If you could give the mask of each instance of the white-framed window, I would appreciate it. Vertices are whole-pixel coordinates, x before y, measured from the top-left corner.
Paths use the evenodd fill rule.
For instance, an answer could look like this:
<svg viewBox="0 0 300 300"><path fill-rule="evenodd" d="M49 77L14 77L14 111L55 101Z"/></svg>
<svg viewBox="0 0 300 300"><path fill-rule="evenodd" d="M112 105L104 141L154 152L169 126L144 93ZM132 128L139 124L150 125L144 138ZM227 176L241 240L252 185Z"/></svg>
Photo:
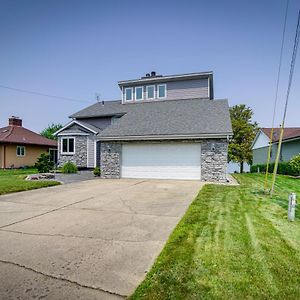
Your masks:
<svg viewBox="0 0 300 300"><path fill-rule="evenodd" d="M125 101L132 101L133 99L133 88L125 88L124 91L124 97Z"/></svg>
<svg viewBox="0 0 300 300"><path fill-rule="evenodd" d="M19 156L25 156L25 146L17 146L16 149L16 155Z"/></svg>
<svg viewBox="0 0 300 300"><path fill-rule="evenodd" d="M166 84L159 84L157 87L157 98L162 99L162 98L166 98L167 96L167 88Z"/></svg>
<svg viewBox="0 0 300 300"><path fill-rule="evenodd" d="M143 86L137 86L139 87L135 87L135 100L143 100L144 96L143 95Z"/></svg>
<svg viewBox="0 0 300 300"><path fill-rule="evenodd" d="M61 138L61 153L64 154L75 154L75 138L73 137L63 137L65 138Z"/></svg>
<svg viewBox="0 0 300 300"><path fill-rule="evenodd" d="M155 99L155 85L148 85L150 86L146 86L146 99Z"/></svg>

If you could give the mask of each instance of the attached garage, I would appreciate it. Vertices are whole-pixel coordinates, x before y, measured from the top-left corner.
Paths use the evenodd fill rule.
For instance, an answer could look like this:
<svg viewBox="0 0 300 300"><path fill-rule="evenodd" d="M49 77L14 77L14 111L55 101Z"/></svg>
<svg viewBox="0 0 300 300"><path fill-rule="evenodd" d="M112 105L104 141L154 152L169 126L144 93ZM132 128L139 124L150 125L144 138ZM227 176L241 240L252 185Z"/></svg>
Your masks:
<svg viewBox="0 0 300 300"><path fill-rule="evenodd" d="M179 143L161 142L159 143L128 143L122 145L121 173L121 177L126 178L142 178L165 179L180 179L201 180L201 148L200 143Z"/></svg>

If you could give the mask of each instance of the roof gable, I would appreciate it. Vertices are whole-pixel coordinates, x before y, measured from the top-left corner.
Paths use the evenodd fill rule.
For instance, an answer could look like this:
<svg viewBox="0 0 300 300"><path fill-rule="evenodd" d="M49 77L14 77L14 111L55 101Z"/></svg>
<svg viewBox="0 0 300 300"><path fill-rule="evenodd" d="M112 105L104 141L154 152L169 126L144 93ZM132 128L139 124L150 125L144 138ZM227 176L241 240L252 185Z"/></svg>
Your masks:
<svg viewBox="0 0 300 300"><path fill-rule="evenodd" d="M58 135L66 133L88 133L98 134L100 131L100 129L95 126L82 121L72 120L72 121L54 133L54 135Z"/></svg>
<svg viewBox="0 0 300 300"><path fill-rule="evenodd" d="M260 129L257 133L252 144L252 150L260 148L267 147L269 146L269 137Z"/></svg>

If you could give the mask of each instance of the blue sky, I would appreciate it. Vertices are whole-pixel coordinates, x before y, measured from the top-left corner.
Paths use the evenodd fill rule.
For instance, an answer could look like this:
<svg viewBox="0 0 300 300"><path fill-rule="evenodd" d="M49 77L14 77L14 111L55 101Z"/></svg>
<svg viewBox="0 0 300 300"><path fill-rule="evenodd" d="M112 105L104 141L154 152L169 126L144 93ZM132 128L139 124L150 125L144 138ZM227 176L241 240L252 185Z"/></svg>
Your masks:
<svg viewBox="0 0 300 300"><path fill-rule="evenodd" d="M137 78L153 70L162 75L213 70L214 76L215 98L228 98L230 105L244 103L254 109L254 118L262 126L271 126L272 113L285 7L285 1L276 0L268 1L137 1L71 1L60 0L28 1L0 0L0 85L8 86L71 98L79 99L87 102L74 102L27 94L0 88L0 127L5 126L10 115L22 116L24 126L38 132L51 123L67 123L69 115L95 102L95 94L99 93L102 100L120 99L120 92L116 81ZM279 97L278 113L276 119L276 126L280 123L282 116L299 2L295 0L290 0ZM300 126L299 112L300 108L300 73L298 56L290 99L286 126Z"/></svg>

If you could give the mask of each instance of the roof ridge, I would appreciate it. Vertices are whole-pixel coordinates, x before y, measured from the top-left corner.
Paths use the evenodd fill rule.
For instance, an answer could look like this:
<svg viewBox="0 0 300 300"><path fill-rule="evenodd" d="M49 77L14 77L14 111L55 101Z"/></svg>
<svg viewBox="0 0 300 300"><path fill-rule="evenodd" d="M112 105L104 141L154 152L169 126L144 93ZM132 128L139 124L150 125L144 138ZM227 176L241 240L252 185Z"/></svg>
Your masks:
<svg viewBox="0 0 300 300"><path fill-rule="evenodd" d="M3 141L11 135L13 131L14 126L10 125L9 125L5 127L9 127L8 133L6 135L5 134L3 138L0 139Z"/></svg>

